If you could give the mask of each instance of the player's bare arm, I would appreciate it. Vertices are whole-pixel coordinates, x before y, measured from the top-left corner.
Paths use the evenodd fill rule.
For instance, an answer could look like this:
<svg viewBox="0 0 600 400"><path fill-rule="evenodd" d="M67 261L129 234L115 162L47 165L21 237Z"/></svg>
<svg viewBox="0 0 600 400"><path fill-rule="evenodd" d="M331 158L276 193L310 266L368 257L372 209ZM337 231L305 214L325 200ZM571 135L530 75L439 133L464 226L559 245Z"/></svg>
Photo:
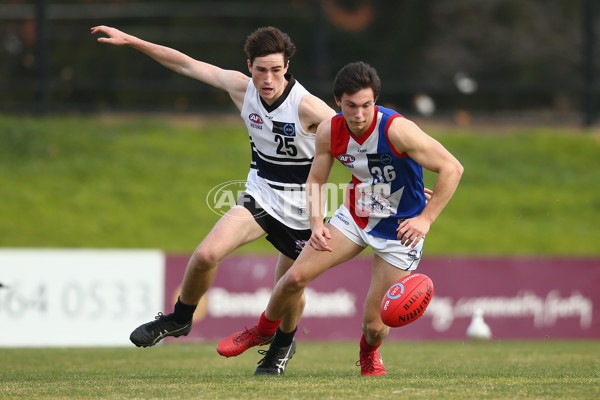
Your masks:
<svg viewBox="0 0 600 400"><path fill-rule="evenodd" d="M402 118L396 118L390 126L389 137L392 144L399 152L406 153L414 160L425 168L438 174L431 198L422 212L418 217L406 220L398 227L398 238L406 245L410 244L414 247L422 237L426 235L431 225L447 204L454 193L462 176L463 168L458 160L436 140L425 133L412 121Z"/></svg>
<svg viewBox="0 0 600 400"><path fill-rule="evenodd" d="M319 125L316 135L315 155L306 184L308 200L308 207L310 223L312 232L309 244L317 250L324 251L333 251L327 244L327 239L332 239L329 230L323 225L323 220L325 213L325 196L323 192L323 187L327 183L334 159L330 151L331 135L331 119L327 119Z"/></svg>
<svg viewBox="0 0 600 400"><path fill-rule="evenodd" d="M196 79L219 89L227 91L235 104L240 110L242 105L246 88L250 79L249 77L238 71L226 70L211 64L194 59L174 49L149 42L111 27L105 26L97 26L90 29L92 34L104 33L108 37L99 37L97 42L121 46L129 46L147 55L164 66L182 75Z"/></svg>
<svg viewBox="0 0 600 400"><path fill-rule="evenodd" d="M305 132L312 133L316 133L318 127L321 122L335 116L335 111L322 100L311 94L306 94L299 103L298 112L300 121Z"/></svg>

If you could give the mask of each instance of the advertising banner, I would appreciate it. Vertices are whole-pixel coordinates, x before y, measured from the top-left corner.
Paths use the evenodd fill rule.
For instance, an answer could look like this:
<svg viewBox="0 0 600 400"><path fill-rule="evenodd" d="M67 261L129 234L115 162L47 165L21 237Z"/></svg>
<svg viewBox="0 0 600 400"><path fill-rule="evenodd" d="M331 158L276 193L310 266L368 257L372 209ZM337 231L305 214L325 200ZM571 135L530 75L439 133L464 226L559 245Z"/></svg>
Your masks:
<svg viewBox="0 0 600 400"><path fill-rule="evenodd" d="M0 257L0 347L46 347L111 346L132 345L129 339L130 332L140 324L145 322L161 308L164 295L165 256L162 252L150 250L131 251L127 250L65 250L1 249Z"/></svg>
<svg viewBox="0 0 600 400"><path fill-rule="evenodd" d="M220 339L229 334L255 324L267 304L274 285L274 272L277 258L270 256L239 256L226 258L220 265L214 284L201 301L194 316L195 322L192 332L183 340L209 340ZM328 271L305 290L306 304L298 336L316 340L332 340L354 338L361 333L361 316L370 273L370 266L365 259ZM171 311L176 300L188 257L167 257L167 265L165 309Z"/></svg>
<svg viewBox="0 0 600 400"><path fill-rule="evenodd" d="M0 249L0 347L23 347L130 346L129 333L140 324L151 321L157 312L172 312L189 256L165 256L161 251L97 250L36 250ZM466 340L466 332L474 313L479 309L492 333L492 339L600 339L600 260L581 258L489 258L431 257L422 259L418 272L428 275L434 283L434 296L424 316L407 326L391 329L389 340ZM214 284L200 303L194 317L194 328L188 336L176 339L182 341L218 340L233 332L255 325L261 312L265 309L273 287L276 257L239 255L225 259L220 265ZM326 272L306 288L306 307L296 336L300 340L356 340L360 339L363 305L371 275L371 257L359 257Z"/></svg>
<svg viewBox="0 0 600 400"><path fill-rule="evenodd" d="M430 258L424 260L418 270L432 277L435 287L434 298L423 317L424 321L417 321L414 326L407 326L406 332L394 332L393 337L401 338L406 336L412 339L463 338L474 313L479 308L483 313L484 319L491 329L493 339L569 339L600 338L600 259L574 258Z"/></svg>
<svg viewBox="0 0 600 400"><path fill-rule="evenodd" d="M403 340L466 339L466 332L475 311L479 309L491 330L493 339L569 339L600 338L600 260L580 258L457 258L431 257L422 259L418 271L427 275L433 280L435 291L433 299L423 317L404 327L391 329L389 339ZM221 263L214 284L200 303L195 316L194 328L188 337L176 340L218 340L247 326L255 325L260 314L266 307L273 285L276 257L264 256L237 256L227 258ZM361 257L349 261L326 272L308 286L305 293L307 304L296 336L302 340L356 340L360 339L363 304L371 276L371 257ZM177 297L188 257L170 256L167 260L165 311L170 312Z"/></svg>

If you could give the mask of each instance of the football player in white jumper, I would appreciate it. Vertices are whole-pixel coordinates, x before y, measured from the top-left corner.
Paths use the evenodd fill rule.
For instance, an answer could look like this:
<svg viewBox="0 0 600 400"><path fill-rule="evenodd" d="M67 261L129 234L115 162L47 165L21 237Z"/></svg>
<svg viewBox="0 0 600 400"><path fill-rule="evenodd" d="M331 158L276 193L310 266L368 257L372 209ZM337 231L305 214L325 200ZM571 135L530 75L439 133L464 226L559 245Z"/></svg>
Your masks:
<svg viewBox="0 0 600 400"><path fill-rule="evenodd" d="M327 104L307 91L288 71L290 58L295 54L295 47L288 35L273 27L259 28L248 36L244 47L250 76L239 71L225 69L192 58L176 50L149 42L107 26L98 26L91 29L92 34L104 34L97 42L121 46L128 46L140 51L175 72L198 80L228 93L247 126L252 150L252 161L246 184L246 190L237 203L216 224L191 255L183 279L181 293L172 313L166 315L159 313L154 320L140 326L132 332L130 339L137 346L153 346L165 337L186 335L191 331L193 313L201 298L212 285L220 261L239 247L265 236L280 253L275 274L275 282L288 270L311 234L304 189L314 155L315 132L319 124L336 113ZM262 338L262 344L272 343L254 374L284 374L286 364L295 351L294 333L305 305L302 297L284 320L277 334Z"/></svg>

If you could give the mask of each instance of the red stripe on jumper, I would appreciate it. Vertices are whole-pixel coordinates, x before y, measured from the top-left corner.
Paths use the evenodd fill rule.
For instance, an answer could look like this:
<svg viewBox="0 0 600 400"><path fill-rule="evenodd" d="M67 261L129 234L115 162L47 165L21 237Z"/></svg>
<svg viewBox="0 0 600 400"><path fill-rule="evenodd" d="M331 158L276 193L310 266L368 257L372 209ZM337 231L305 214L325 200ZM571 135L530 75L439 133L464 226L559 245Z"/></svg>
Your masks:
<svg viewBox="0 0 600 400"><path fill-rule="evenodd" d="M347 133L345 124L345 120L342 115L332 117L331 126L331 136L330 151L333 156L337 158L338 156L347 152L348 145L350 137Z"/></svg>
<svg viewBox="0 0 600 400"><path fill-rule="evenodd" d="M346 207L349 211L354 220L361 229L365 229L367 227L369 219L368 213L359 210L357 213L356 206L357 197L356 187L362 182L353 175L352 178L352 184L348 188L346 203ZM364 214L368 214L365 217Z"/></svg>

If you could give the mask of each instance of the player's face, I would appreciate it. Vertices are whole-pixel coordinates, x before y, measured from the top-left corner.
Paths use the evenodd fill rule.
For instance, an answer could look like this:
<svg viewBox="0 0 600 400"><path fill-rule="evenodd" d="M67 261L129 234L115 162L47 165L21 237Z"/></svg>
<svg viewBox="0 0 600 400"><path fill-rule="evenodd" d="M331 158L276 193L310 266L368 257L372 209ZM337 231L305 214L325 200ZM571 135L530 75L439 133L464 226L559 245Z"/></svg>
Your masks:
<svg viewBox="0 0 600 400"><path fill-rule="evenodd" d="M374 111L375 99L373 91L371 88L365 88L351 95L344 93L340 99L336 99L336 103L341 109L342 113L351 132L356 135L361 135L369 128L374 117Z"/></svg>
<svg viewBox="0 0 600 400"><path fill-rule="evenodd" d="M253 82L263 100L270 105L274 103L282 94L287 84L284 75L287 71L288 67L284 62L284 58L283 53L277 53L255 58L252 66L248 60L249 71L251 72Z"/></svg>

